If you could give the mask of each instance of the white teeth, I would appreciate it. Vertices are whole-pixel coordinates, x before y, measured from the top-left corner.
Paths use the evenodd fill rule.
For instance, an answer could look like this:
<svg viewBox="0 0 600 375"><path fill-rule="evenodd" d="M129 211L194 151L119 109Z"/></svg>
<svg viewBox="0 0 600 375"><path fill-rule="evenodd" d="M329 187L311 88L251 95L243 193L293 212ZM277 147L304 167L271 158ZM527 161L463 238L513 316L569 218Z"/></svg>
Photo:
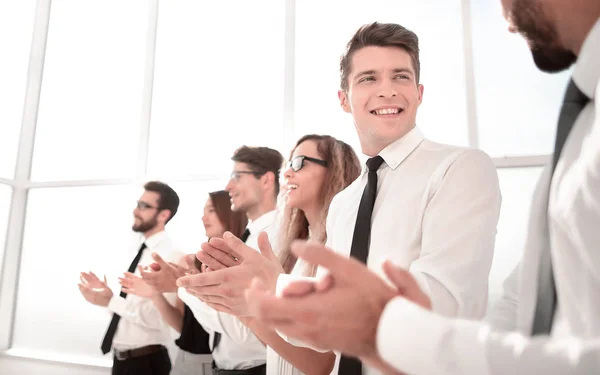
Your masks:
<svg viewBox="0 0 600 375"><path fill-rule="evenodd" d="M374 110L374 112L378 115L395 114L399 113L399 109L397 108L384 108L386 109L382 109Z"/></svg>
<svg viewBox="0 0 600 375"><path fill-rule="evenodd" d="M287 185L288 189L294 190L298 188L298 185L294 184L289 184Z"/></svg>

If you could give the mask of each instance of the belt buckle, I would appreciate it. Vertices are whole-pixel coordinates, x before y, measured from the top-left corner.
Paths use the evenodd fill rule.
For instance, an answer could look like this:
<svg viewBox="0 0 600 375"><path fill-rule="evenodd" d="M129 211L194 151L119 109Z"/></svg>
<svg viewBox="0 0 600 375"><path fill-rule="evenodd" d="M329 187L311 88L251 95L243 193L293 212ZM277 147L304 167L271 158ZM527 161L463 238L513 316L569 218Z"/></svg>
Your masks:
<svg viewBox="0 0 600 375"><path fill-rule="evenodd" d="M123 361L127 359L128 357L127 355L129 351L122 351L114 350L115 358L120 361Z"/></svg>

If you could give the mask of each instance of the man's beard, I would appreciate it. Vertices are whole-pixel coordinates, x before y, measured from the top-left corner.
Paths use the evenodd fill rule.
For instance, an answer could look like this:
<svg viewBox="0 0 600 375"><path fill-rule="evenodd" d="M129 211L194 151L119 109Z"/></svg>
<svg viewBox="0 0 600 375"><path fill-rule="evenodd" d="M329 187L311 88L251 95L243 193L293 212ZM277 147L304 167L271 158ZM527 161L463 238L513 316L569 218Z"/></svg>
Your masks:
<svg viewBox="0 0 600 375"><path fill-rule="evenodd" d="M511 12L512 21L519 32L529 42L534 61L536 65L540 70L551 73L561 71L567 69L576 61L577 57L573 52L560 45L557 31L556 31L540 3L535 0L515 0Z"/></svg>
<svg viewBox="0 0 600 375"><path fill-rule="evenodd" d="M140 223L136 225L135 223L133 224L132 229L134 232L138 232L143 233L153 229L157 226L157 215L154 215L152 218L147 221L143 221L141 218L137 217L140 221Z"/></svg>

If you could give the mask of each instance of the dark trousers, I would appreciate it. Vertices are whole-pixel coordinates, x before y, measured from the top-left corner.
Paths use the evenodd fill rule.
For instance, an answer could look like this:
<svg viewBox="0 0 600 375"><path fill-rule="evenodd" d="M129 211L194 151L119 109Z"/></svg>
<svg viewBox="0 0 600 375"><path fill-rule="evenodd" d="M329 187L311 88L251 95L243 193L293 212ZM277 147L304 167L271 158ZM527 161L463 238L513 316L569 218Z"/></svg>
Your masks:
<svg viewBox="0 0 600 375"><path fill-rule="evenodd" d="M171 363L167 349L166 348L144 356L122 360L114 359L112 371L112 375L168 375L171 370Z"/></svg>

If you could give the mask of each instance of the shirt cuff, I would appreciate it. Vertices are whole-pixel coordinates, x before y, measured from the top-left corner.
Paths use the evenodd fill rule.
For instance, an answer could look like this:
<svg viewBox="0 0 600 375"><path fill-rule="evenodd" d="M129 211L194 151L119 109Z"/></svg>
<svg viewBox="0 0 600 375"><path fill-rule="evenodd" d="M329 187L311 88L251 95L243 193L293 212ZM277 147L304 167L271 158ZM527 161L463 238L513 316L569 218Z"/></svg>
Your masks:
<svg viewBox="0 0 600 375"><path fill-rule="evenodd" d="M108 306L107 306L109 310L121 316L121 317L125 315L126 311L126 303L125 299L117 295L113 295L113 296L109 302Z"/></svg>
<svg viewBox="0 0 600 375"><path fill-rule="evenodd" d="M486 326L479 323L447 318L426 310L402 297L397 297L390 301L385 308L379 322L377 336L377 346L380 356L391 365L400 371L412 374L458 373L465 374L488 374L484 342L488 331Z"/></svg>

